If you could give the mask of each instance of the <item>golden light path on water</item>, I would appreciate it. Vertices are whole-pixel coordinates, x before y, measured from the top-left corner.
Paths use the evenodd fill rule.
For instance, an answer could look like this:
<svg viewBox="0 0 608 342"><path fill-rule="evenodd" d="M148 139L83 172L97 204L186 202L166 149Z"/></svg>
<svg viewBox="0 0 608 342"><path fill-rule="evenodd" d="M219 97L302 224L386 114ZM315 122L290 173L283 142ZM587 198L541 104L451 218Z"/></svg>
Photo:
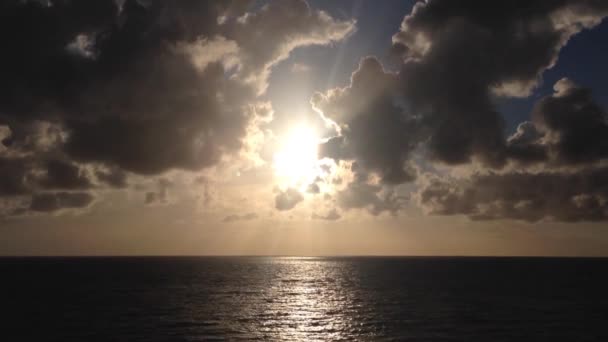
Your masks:
<svg viewBox="0 0 608 342"><path fill-rule="evenodd" d="M365 298L365 293L356 289L361 280L360 270L351 263L324 258L304 257L253 257L249 258L217 260L217 264L226 267L222 272L227 275L204 280L199 286L212 290L204 297L205 305L193 307L188 313L203 329L203 338L214 338L220 336L231 336L238 340L273 341L327 341L350 340L355 336L368 340L376 340L383 332L384 327L376 318L370 315L374 307L364 304L371 299L369 295ZM209 271L214 275L214 266L210 265Z"/></svg>
<svg viewBox="0 0 608 342"><path fill-rule="evenodd" d="M358 315L352 314L358 309L352 297L352 292L346 291L341 282L348 281L348 276L344 274L344 269L334 269L336 265L312 258L285 258L283 259L276 259L272 262L280 264L279 281L269 288L268 310L279 315L280 328L270 335L282 340L289 341L323 341L348 339L351 332L357 328L358 323L355 318ZM271 327L268 332L273 332Z"/></svg>

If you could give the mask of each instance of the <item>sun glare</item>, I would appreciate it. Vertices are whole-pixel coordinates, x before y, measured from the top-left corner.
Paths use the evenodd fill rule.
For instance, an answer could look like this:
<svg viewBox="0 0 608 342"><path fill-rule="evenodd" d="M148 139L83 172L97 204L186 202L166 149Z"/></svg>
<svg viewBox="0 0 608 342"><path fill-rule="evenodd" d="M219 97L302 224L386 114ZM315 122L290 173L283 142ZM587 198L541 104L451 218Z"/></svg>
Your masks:
<svg viewBox="0 0 608 342"><path fill-rule="evenodd" d="M314 129L306 126L298 126L290 131L279 143L278 151L274 156L273 166L276 174L280 181L285 185L298 187L307 185L314 181L318 173L318 151L319 139Z"/></svg>

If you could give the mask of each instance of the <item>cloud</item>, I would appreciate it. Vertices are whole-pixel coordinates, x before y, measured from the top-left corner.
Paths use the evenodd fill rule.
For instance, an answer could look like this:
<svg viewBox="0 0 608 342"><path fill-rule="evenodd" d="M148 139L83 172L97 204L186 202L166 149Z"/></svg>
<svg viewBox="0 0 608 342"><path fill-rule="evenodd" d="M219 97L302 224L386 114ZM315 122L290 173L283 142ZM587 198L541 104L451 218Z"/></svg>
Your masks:
<svg viewBox="0 0 608 342"><path fill-rule="evenodd" d="M403 196L397 195L394 189L376 184L371 184L367 181L356 180L348 184L345 189L338 191L335 197L337 203L341 208L346 210L353 209L365 209L374 216L379 215L385 211L394 215L404 207L407 198Z"/></svg>
<svg viewBox="0 0 608 342"><path fill-rule="evenodd" d="M79 162L98 162L143 174L154 174L174 168L193 170L216 164L222 154L239 150L249 117L243 116L240 108L254 95L248 88L225 78L221 60L211 61L204 71L199 71L186 53L172 48L178 44L195 44L200 37L214 36L219 31L215 20L228 3L216 1L167 3L162 1L125 1L119 13L114 1L96 0L85 6L76 1L57 2L48 7L33 3L11 2L2 6L9 20L3 21L2 28L5 54L0 57L0 71L4 76L0 83L0 110L11 128L27 121L59 122L65 130L67 140L57 148ZM70 43L84 34L89 35L96 58L74 55Z"/></svg>
<svg viewBox="0 0 608 342"><path fill-rule="evenodd" d="M377 58L369 57L362 59L357 70L352 75L348 87L331 89L325 93L316 93L311 100L313 107L326 119L338 125L339 135L330 139L320 146L320 156L332 158L337 162L343 161L351 163L350 171L355 177L342 189L335 194L338 205L343 209L366 209L375 216L386 211L394 214L403 207L404 202L400 196L395 196L390 187L416 179L417 171L410 159L419 142L420 124L417 119L409 113L405 107L399 104L397 90L397 75L385 71ZM378 177L379 183L373 182Z"/></svg>
<svg viewBox="0 0 608 342"><path fill-rule="evenodd" d="M29 190L29 185L27 184L27 180L25 176L28 169L26 161L22 159L4 158L0 157L0 196L12 196L26 194Z"/></svg>
<svg viewBox="0 0 608 342"><path fill-rule="evenodd" d="M70 162L59 160L48 160L45 166L47 172L36 181L45 189L67 189L71 190L80 189L86 189L92 187L92 184L86 172Z"/></svg>
<svg viewBox="0 0 608 342"><path fill-rule="evenodd" d="M67 155L81 162L98 162L142 174L156 174L172 169L197 170L217 164L223 155L236 152L241 148L254 112L245 110L260 89L252 86L248 80L254 78L264 81L273 65L287 57L290 51L299 46L329 43L341 39L353 29L354 23L335 20L324 12L313 10L303 1L272 2L253 14L235 10L246 8L223 1L207 1L203 2L125 1L119 9L115 1L96 0L84 7L77 1L58 2L46 7L34 2L4 4L2 10L11 19L2 22L4 53L0 59L1 82L0 109L12 130L15 121L38 120L60 122L66 130L67 140L62 148ZM87 38L87 47L96 51L94 58L73 54L73 41L81 42L84 34ZM237 77L227 77L228 69L238 63ZM228 8L231 15L220 25L216 19L226 14Z"/></svg>
<svg viewBox="0 0 608 342"><path fill-rule="evenodd" d="M97 179L103 183L115 188L125 188L128 186L127 173L118 168L114 167L115 168L111 168L97 169L95 172Z"/></svg>
<svg viewBox="0 0 608 342"><path fill-rule="evenodd" d="M40 160L29 157L17 157L13 158L0 156L0 173L2 180L0 183L0 195L20 195L30 193L39 190L59 189L70 190L77 190L88 189L93 187L89 174L78 166L70 162L56 159Z"/></svg>
<svg viewBox="0 0 608 342"><path fill-rule="evenodd" d="M555 93L542 99L535 105L532 115L532 121L537 129L543 136L542 144L548 148L549 155L553 161L562 164L574 164L591 163L608 157L608 113L596 103L592 97L590 89L579 86L565 77L554 84Z"/></svg>
<svg viewBox="0 0 608 342"><path fill-rule="evenodd" d="M238 221L244 221L253 220L259 217L256 213L248 213L246 214L241 214L243 215L236 214L232 214L225 217L222 221L226 223L230 223Z"/></svg>
<svg viewBox="0 0 608 342"><path fill-rule="evenodd" d="M172 170L197 171L215 166L231 157L238 158L252 151L250 135L260 131L251 127L271 119L265 114L251 108L259 103L258 96L263 93L272 67L289 56L294 48L314 44L326 45L342 39L354 30L354 21L336 19L321 11L311 9L306 2L297 0L272 2L248 13L251 1L180 1L92 0L85 5L79 1L68 0L45 3L33 1L11 1L0 4L4 19L0 23L0 38L3 52L0 56L0 163L7 166L0 171L5 177L0 182L0 196L36 196L46 190L83 190L94 186L121 188L128 186L127 174L154 176ZM153 203L166 201L166 190L149 191L146 202ZM50 202L48 194L41 199Z"/></svg>
<svg viewBox="0 0 608 342"><path fill-rule="evenodd" d="M504 174L491 173L475 175L469 179L459 180L446 180L431 176L427 177L416 196L421 207L431 214L444 215L462 214L476 220L499 219L513 219L534 222L541 220L552 220L569 222L584 221L608 221L608 169L604 168L588 169L575 172L543 172L537 173L515 172Z"/></svg>
<svg viewBox="0 0 608 342"><path fill-rule="evenodd" d="M296 205L304 200L303 196L297 189L289 188L284 191L280 191L275 198L275 208L280 211L287 211L293 209Z"/></svg>
<svg viewBox="0 0 608 342"><path fill-rule="evenodd" d="M90 205L94 201L94 196L88 193L82 192L57 192L55 193L39 193L33 196L29 208L30 211L37 212L52 212L64 209L75 209L84 208Z"/></svg>
<svg viewBox="0 0 608 342"><path fill-rule="evenodd" d="M313 106L325 117L336 123L340 128L340 136L331 139L321 147L321 155L339 160L356 160L357 172L363 174L374 173L380 176L383 183L398 184L413 180L416 174L407 163L410 153L417 144L416 132L417 126L416 120L395 102L394 90L396 79L395 75L384 71L379 61L371 56L362 60L357 70L352 74L350 85L344 88L333 89L324 94L316 93L311 100Z"/></svg>
<svg viewBox="0 0 608 342"><path fill-rule="evenodd" d="M554 83L554 94L542 98L535 105L531 115L531 120L521 123L514 134L507 139L507 150L511 159L522 164L538 163L542 162L550 166L576 166L594 164L608 157L608 113L592 97L591 90L577 85L566 77Z"/></svg>
<svg viewBox="0 0 608 342"><path fill-rule="evenodd" d="M341 216L338 211L334 208L325 214L319 214L313 213L311 217L313 219L332 221L340 220Z"/></svg>
<svg viewBox="0 0 608 342"><path fill-rule="evenodd" d="M93 200L95 196L83 191L94 188L88 173L75 164L61 160L39 160L28 157L9 158L0 156L0 217L26 214L30 212L51 212L64 209L86 208ZM28 199L31 204L24 206Z"/></svg>
<svg viewBox="0 0 608 342"><path fill-rule="evenodd" d="M379 61L372 57L364 58L352 75L349 86L315 94L311 100L312 105L324 119L334 121L340 133L321 146L321 155L350 162L355 179L335 196L341 208L367 208L373 213L398 211L402 201L377 196L382 190L388 193L397 185L415 180L417 172L413 159L421 157L447 165L467 164L476 161L484 167L500 170L510 161L525 166L534 164L549 171L559 165L586 165L600 161L608 150L605 112L591 99L589 91L566 80L558 81L555 94L541 100L535 108L530 122L522 123L511 137L506 137L504 119L495 106L496 97L526 97L537 85L543 72L555 64L560 51L574 34L599 24L608 13L608 4L595 1L539 1L523 6L510 2L495 3L472 1L431 0L416 3L411 13L405 17L399 31L393 37L394 52L401 57L401 68L395 73L385 71ZM468 212L458 207L467 203L443 204L444 209L429 210L446 214ZM451 182L441 182L440 189L426 188L451 195ZM448 203L453 195L444 198Z"/></svg>
<svg viewBox="0 0 608 342"><path fill-rule="evenodd" d="M338 20L323 11L311 9L307 2L302 0L274 1L264 5L259 11L245 14L230 24L225 24L226 37L237 42L239 47L239 58L241 62L237 75L248 83L254 84L260 93L267 88L267 80L272 66L287 58L292 50L300 46L313 45L326 45L341 40L354 31L355 27L355 20Z"/></svg>
<svg viewBox="0 0 608 342"><path fill-rule="evenodd" d="M541 98L535 105L531 115L532 121L521 123L514 134L507 141L510 158L521 164L518 168L512 168L500 173L490 172L474 174L470 179L442 179L427 177L417 196L420 205L431 214L449 215L462 214L474 219L513 219L530 221L551 220L571 222L582 221L604 221L608 219L608 169L604 166L608 155L608 114L592 98L590 90L564 78L554 84L554 94ZM534 168L522 167L533 163Z"/></svg>
<svg viewBox="0 0 608 342"><path fill-rule="evenodd" d="M504 123L502 118L493 105L492 96L527 96L537 84L543 71L553 66L557 60L560 49L566 44L569 38L583 29L597 25L608 12L608 3L593 1L540 1L521 6L512 2L494 3L470 1L459 2L436 0L423 3L418 2L411 13L403 20L400 31L392 37L394 44L402 54L404 62L399 77L403 94L412 111L421 115L429 135L428 145L433 157L440 161L450 164L466 163L474 156L492 167L501 167L505 161Z"/></svg>
<svg viewBox="0 0 608 342"><path fill-rule="evenodd" d="M156 182L157 191L149 191L145 193L144 204L148 205L159 204L167 204L169 201L169 188L173 186L173 183L169 180L165 178L161 178Z"/></svg>

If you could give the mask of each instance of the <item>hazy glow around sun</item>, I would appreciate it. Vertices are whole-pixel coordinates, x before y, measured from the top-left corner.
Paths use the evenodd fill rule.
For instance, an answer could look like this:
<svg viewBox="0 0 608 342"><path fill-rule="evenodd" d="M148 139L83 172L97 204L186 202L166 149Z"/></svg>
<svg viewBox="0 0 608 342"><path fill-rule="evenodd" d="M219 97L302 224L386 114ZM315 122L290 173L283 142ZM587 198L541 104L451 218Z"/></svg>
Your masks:
<svg viewBox="0 0 608 342"><path fill-rule="evenodd" d="M304 187L313 182L319 173L318 156L318 148L320 140L316 131L310 127L302 125L293 128L278 143L278 151L274 154L273 165L274 171L280 183L285 186L298 187Z"/></svg>

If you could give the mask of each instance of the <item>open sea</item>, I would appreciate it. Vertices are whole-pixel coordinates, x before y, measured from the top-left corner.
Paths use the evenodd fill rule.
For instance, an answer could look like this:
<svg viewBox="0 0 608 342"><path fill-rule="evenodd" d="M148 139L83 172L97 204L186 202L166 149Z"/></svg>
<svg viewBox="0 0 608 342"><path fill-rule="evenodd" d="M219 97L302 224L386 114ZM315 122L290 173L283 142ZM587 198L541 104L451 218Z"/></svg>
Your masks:
<svg viewBox="0 0 608 342"><path fill-rule="evenodd" d="M0 258L0 341L147 341L352 341L608 341L608 259L562 258L456 258L388 257L305 258L287 257L183 257L105 258Z"/></svg>

